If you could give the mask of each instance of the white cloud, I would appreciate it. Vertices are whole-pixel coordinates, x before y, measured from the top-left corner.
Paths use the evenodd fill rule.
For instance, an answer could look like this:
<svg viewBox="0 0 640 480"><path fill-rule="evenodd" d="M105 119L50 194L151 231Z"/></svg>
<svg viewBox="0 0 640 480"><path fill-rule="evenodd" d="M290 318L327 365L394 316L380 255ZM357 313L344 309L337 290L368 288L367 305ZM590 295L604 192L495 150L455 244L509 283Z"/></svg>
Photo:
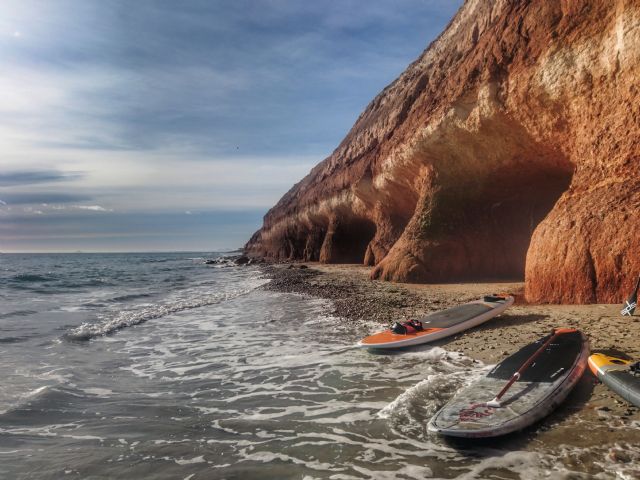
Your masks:
<svg viewBox="0 0 640 480"><path fill-rule="evenodd" d="M0 161L2 171L56 171L62 177L55 181L2 187L0 195L8 201L22 196L33 200L16 203L12 214L21 214L39 225L54 225L67 218L91 216L100 227L114 216L103 212L172 214L188 222L210 210L267 210L335 146L369 98L404 67L408 36L403 34L405 20L415 18L411 11L429 12L431 3L437 11L450 8L451 0L407 0L406 8L397 9L382 0L370 2L364 10L358 2L332 2L321 4L275 0L248 10L231 2L187 3L181 8L159 2L44 2L36 0L8 0L0 4L0 53L4 68L0 80ZM429 18L419 19L419 34L428 37ZM7 215L11 208L0 200L0 214ZM372 25L380 25L373 37L365 35ZM135 43L127 32L136 32Z"/></svg>
<svg viewBox="0 0 640 480"><path fill-rule="evenodd" d="M44 215L44 212L42 210L36 209L32 207L25 207L24 206L23 211L30 214L43 215Z"/></svg>
<svg viewBox="0 0 640 480"><path fill-rule="evenodd" d="M119 126L111 121L113 112L104 103L86 104L82 93L113 89L126 91L125 85L145 85L140 79L134 80L132 72L77 66L65 71L33 69L14 64L0 79L0 148L3 153L3 169L55 170L64 173L84 172L82 178L70 176L69 180L46 186L48 192L83 193L101 203L95 206L105 205L105 211L114 208L120 211L144 211L231 208L267 208L308 172L323 156L250 155L243 157L223 157L195 152L188 142L163 145L160 149L130 150L121 144ZM222 92L227 91L232 78L209 71L204 70L189 72L190 77L200 78L199 88ZM79 148L78 139L88 139L115 148ZM170 83L169 72L160 75L163 82ZM46 187L35 186L29 191L38 192ZM165 90L166 97L174 97Z"/></svg>
<svg viewBox="0 0 640 480"><path fill-rule="evenodd" d="M114 210L110 209L107 209L99 205L91 205L87 206L83 205L78 205L74 207L81 210L97 211L98 212L111 212Z"/></svg>

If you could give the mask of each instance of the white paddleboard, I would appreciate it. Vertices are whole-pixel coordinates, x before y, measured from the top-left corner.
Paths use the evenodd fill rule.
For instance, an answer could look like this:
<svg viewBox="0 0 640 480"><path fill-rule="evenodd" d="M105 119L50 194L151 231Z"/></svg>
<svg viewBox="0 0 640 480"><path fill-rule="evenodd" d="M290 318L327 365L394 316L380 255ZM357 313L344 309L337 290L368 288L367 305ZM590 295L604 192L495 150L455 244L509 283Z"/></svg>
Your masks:
<svg viewBox="0 0 640 480"><path fill-rule="evenodd" d="M458 392L431 420L427 430L449 436L473 438L499 436L522 429L541 419L555 409L567 396L576 384L586 369L589 350L587 339L580 331L573 329L559 329L551 342L509 388L496 406L490 406L494 397L535 352L541 349L550 337L548 336L524 347L495 366L487 376Z"/></svg>

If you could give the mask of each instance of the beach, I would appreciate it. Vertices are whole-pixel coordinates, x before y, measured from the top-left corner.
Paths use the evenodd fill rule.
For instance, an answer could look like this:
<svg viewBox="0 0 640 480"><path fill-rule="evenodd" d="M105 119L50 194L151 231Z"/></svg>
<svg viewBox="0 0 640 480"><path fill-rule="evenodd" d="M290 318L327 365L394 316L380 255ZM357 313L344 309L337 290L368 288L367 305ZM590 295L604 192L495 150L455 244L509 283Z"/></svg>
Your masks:
<svg viewBox="0 0 640 480"><path fill-rule="evenodd" d="M487 373L498 360L557 326L577 325L592 337L594 348L616 347L638 356L631 344L639 323L617 317L618 306L556 307L517 304L497 318L457 336L397 352L374 353L354 347L358 340L385 327L391 320L415 317L496 291L518 293L521 283L458 285L403 285L369 280L367 269L359 266L281 264L239 265L227 253L203 253L5 255L0 277L5 304L0 317L0 366L9 373L0 394L0 478L31 479L139 478L166 479L367 479L371 478L448 479L628 479L639 478L640 442L638 413L587 374L565 403L547 418L522 431L495 440L455 442L426 430L427 421L459 390ZM607 323L614 325L606 336Z"/></svg>
<svg viewBox="0 0 640 480"><path fill-rule="evenodd" d="M591 350L628 355L632 358L640 358L640 346L637 341L640 334L640 316L624 317L620 315L620 305L539 305L527 304L523 297L524 282L476 283L456 283L435 285L392 283L369 279L369 268L361 265L333 265L307 263L269 265L264 267L273 280L263 288L279 291L304 294L332 300L335 315L341 317L356 329L363 323L378 322L382 330L395 321L403 321L473 300L490 293L510 293L516 297L515 303L502 315L480 326L434 343L434 346L462 354L485 364L494 364L523 346L551 332L552 328L563 327L578 328L588 336ZM588 370L576 388L562 406L542 424L534 436L523 441L533 448L535 444L556 445L571 445L588 453L606 443L640 445L640 409L624 401L605 386L599 383ZM631 462L634 458L625 447L610 449L607 455L614 464ZM579 463L586 460L578 458L574 461ZM640 478L639 472L630 478ZM601 423L602 428L593 429Z"/></svg>

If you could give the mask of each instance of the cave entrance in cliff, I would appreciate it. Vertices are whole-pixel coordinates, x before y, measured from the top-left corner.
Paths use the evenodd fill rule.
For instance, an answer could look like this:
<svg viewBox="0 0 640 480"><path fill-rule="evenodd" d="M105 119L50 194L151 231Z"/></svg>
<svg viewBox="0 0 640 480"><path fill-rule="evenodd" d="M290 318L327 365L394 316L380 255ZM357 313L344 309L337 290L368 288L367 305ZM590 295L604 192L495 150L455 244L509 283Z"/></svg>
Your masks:
<svg viewBox="0 0 640 480"><path fill-rule="evenodd" d="M367 247L369 243L374 237L376 230L375 224L367 219L361 218L352 218L350 219L336 222L329 228L322 247L320 255L320 261L327 263L363 263Z"/></svg>
<svg viewBox="0 0 640 480"><path fill-rule="evenodd" d="M372 277L386 280L422 283L437 283L479 281L523 281L527 254L534 231L551 211L570 184L573 174L573 166L559 155L532 160L530 151L529 156L521 158L505 167L488 170L478 169L470 174L465 170L463 175L438 178L439 184L420 203L409 225L398 242L372 273Z"/></svg>
<svg viewBox="0 0 640 480"><path fill-rule="evenodd" d="M534 231L554 207L560 197L569 188L573 172L564 166L557 169L546 168L536 171L531 169L498 171L491 175L491 185L487 186L481 195L465 213L467 219L471 218L468 227L472 234L466 238L467 261L473 266L466 279L509 280L524 281L527 253Z"/></svg>

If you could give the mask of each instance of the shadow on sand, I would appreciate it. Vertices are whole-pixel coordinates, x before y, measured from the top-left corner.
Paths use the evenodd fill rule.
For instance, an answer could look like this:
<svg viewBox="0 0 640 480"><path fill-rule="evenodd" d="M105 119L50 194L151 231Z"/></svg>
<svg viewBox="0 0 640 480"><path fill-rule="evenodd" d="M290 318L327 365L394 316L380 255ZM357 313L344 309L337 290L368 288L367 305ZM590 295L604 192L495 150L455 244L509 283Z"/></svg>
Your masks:
<svg viewBox="0 0 640 480"><path fill-rule="evenodd" d="M488 331L506 327L511 327L541 321L549 318L549 315L535 314L520 315L504 314L491 320L472 329L472 331Z"/></svg>
<svg viewBox="0 0 640 480"><path fill-rule="evenodd" d="M490 331L506 327L510 327L539 321L547 319L549 315L531 314L526 315L502 315L473 328L463 331L442 339L428 343L400 348L388 349L367 349L370 353L378 355L398 355L407 352L416 352L425 351L431 348L436 347L445 348L448 343L458 339L467 333Z"/></svg>
<svg viewBox="0 0 640 480"><path fill-rule="evenodd" d="M611 348L607 349L598 349L591 352L592 354L595 353L600 353L609 356L619 358L625 360L633 361L634 359L624 352L621 351L615 348Z"/></svg>

